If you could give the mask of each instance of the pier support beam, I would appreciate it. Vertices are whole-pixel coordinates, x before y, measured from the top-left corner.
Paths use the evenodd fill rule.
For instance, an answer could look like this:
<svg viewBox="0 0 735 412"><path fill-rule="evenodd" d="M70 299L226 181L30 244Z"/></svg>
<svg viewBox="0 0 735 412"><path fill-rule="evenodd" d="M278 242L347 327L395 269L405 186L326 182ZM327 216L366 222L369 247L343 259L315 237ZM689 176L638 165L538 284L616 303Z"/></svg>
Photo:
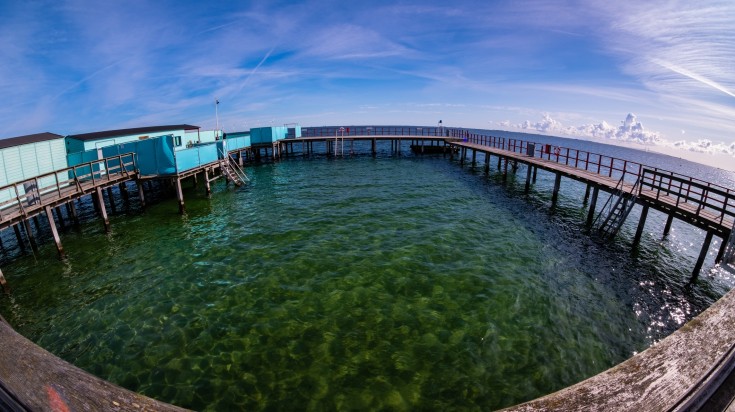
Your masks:
<svg viewBox="0 0 735 412"><path fill-rule="evenodd" d="M558 199L558 195L560 187L561 179L561 175L562 174L558 173L556 175L553 192L552 195L552 206L556 205Z"/></svg>
<svg viewBox="0 0 735 412"><path fill-rule="evenodd" d="M461 148L460 161L460 165L464 166L464 163L466 155L466 150L468 150L464 147Z"/></svg>
<svg viewBox="0 0 735 412"><path fill-rule="evenodd" d="M33 252L37 253L38 251L38 246L35 239L30 223L29 219L24 219L23 221L27 236L31 245Z"/></svg>
<svg viewBox="0 0 735 412"><path fill-rule="evenodd" d="M106 188L108 198L110 203L111 211L114 213L112 214L116 213L116 206L114 200L112 189L111 185Z"/></svg>
<svg viewBox="0 0 735 412"><path fill-rule="evenodd" d="M633 244L633 248L637 248L640 242L647 217L649 206L644 204L641 214L639 222L634 239Z"/></svg>
<svg viewBox="0 0 735 412"><path fill-rule="evenodd" d="M532 183L535 184L536 184L537 177L537 173L538 167L535 167L534 165L533 170Z"/></svg>
<svg viewBox="0 0 735 412"><path fill-rule="evenodd" d="M476 164L476 159L477 151L473 149L472 152L472 166L474 167Z"/></svg>
<svg viewBox="0 0 735 412"><path fill-rule="evenodd" d="M585 196L584 195L583 205L587 205L589 199L591 188L592 187L588 184L586 187Z"/></svg>
<svg viewBox="0 0 735 412"><path fill-rule="evenodd" d="M509 162L509 158L506 157L504 163L504 170L502 178L503 178L503 182L507 181L508 171Z"/></svg>
<svg viewBox="0 0 735 412"><path fill-rule="evenodd" d="M371 144L372 156L375 157L377 153L376 150L376 139L372 139Z"/></svg>
<svg viewBox="0 0 735 412"><path fill-rule="evenodd" d="M710 246L713 235L714 232L708 231L705 238L703 245L693 271L691 281L695 281L698 277Z"/></svg>
<svg viewBox="0 0 735 412"><path fill-rule="evenodd" d="M533 167L529 164L527 168L527 174L525 184L525 191L527 194L530 190L530 188L532 172Z"/></svg>
<svg viewBox="0 0 735 412"><path fill-rule="evenodd" d="M176 192L177 199L179 204L179 213L184 215L185 211L185 207L183 193L181 185L181 180L177 178L175 182Z"/></svg>
<svg viewBox="0 0 735 412"><path fill-rule="evenodd" d="M105 207L104 200L101 188L97 186L96 190L96 194L97 200L96 204L98 205L98 210L103 220L104 227L106 232L110 232L110 224Z"/></svg>
<svg viewBox="0 0 735 412"><path fill-rule="evenodd" d="M145 208L146 205L143 185L140 181L136 181L136 183L138 191L139 198L141 203L141 207Z"/></svg>
<svg viewBox="0 0 735 412"><path fill-rule="evenodd" d="M56 244L57 249L60 259L64 259L65 255L56 226L53 215L52 210L50 206L45 206L45 210L54 240Z"/></svg>
<svg viewBox="0 0 735 412"><path fill-rule="evenodd" d="M728 239L726 238L722 238L722 240L715 262L717 264L721 263L724 257L728 244Z"/></svg>
<svg viewBox="0 0 735 412"><path fill-rule="evenodd" d="M211 190L210 181L209 177L208 170L206 170L204 171L205 175L205 183L206 193L208 196L211 195Z"/></svg>
<svg viewBox="0 0 735 412"><path fill-rule="evenodd" d="M75 203L74 200L70 201L66 204L67 210L67 212L71 219L75 228L79 228L80 223Z"/></svg>
<svg viewBox="0 0 735 412"><path fill-rule="evenodd" d="M670 232L671 226L674 218L673 214L669 214L667 219L663 233L663 237L665 238Z"/></svg>
<svg viewBox="0 0 735 412"><path fill-rule="evenodd" d="M13 225L14 232L19 246L20 246L21 250L25 250L25 244L20 231L18 224L14 224L16 225Z"/></svg>
<svg viewBox="0 0 735 412"><path fill-rule="evenodd" d="M592 191L592 196L590 204L587 218L586 225L589 226L592 224L594 217L599 191L599 187L595 186Z"/></svg>
<svg viewBox="0 0 735 412"><path fill-rule="evenodd" d="M7 284L7 282L1 270L0 271L0 284L2 287L5 293L8 293L9 291L9 287Z"/></svg>

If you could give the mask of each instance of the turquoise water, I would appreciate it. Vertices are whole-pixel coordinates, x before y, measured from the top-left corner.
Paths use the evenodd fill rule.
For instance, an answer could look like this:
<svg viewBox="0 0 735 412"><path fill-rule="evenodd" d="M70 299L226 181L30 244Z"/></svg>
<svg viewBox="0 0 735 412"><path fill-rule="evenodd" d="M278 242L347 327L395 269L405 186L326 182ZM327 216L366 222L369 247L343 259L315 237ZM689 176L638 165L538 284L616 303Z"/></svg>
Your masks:
<svg viewBox="0 0 735 412"><path fill-rule="evenodd" d="M157 399L198 410L331 409L495 409L532 399L579 381L624 360L669 333L717 299L729 286L714 276L705 276L696 285L687 285L689 267L657 243L644 241L640 255L632 257L625 247L604 248L581 234L586 212L578 199L562 198L560 207L550 212L543 189L526 198L511 182L507 187L440 157L364 158L295 160L246 168L253 182L239 190L218 183L210 200L203 195L203 188L186 188L186 216L178 216L175 200L163 200L144 211L112 216L113 233L105 235L99 221L87 221L79 234L71 231L62 236L69 259L59 263L53 246L47 243L37 258L25 256L2 268L13 286L13 294L0 300L0 311L18 331L57 355L98 376Z"/></svg>

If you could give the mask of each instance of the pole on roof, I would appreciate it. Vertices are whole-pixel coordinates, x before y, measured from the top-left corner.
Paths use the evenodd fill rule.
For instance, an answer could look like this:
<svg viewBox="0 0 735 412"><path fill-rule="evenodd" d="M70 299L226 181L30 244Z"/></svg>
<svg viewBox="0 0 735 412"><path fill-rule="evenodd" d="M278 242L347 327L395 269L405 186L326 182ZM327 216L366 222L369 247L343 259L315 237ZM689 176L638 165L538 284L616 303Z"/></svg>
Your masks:
<svg viewBox="0 0 735 412"><path fill-rule="evenodd" d="M216 122L216 126L215 137L217 141L217 136L219 132L218 110L219 101L216 97L215 99L215 104Z"/></svg>

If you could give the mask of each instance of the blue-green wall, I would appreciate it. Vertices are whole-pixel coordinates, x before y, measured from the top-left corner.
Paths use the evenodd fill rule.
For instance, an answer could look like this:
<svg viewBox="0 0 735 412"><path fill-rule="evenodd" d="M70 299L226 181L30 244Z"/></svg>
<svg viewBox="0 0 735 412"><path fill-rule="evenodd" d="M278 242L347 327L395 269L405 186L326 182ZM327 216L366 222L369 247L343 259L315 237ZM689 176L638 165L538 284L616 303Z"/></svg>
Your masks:
<svg viewBox="0 0 735 412"><path fill-rule="evenodd" d="M288 131L287 127L281 126L274 126L270 127L266 127L254 128L250 129L250 133L251 139L252 144L262 144L273 143L279 140L285 139Z"/></svg>
<svg viewBox="0 0 735 412"><path fill-rule="evenodd" d="M184 129L173 129L153 133L149 133L126 135L114 136L91 140L79 140L69 136L66 139L66 148L68 153L75 153L129 142L169 135L178 136L181 143L180 147L185 147L186 143L184 137L186 135Z"/></svg>
<svg viewBox="0 0 735 412"><path fill-rule="evenodd" d="M0 149L0 186L4 186L9 184L26 180L67 167L67 162L64 138L55 139ZM52 175L39 180L39 188L42 189L56 184L56 178ZM0 195L0 202L15 197L14 191L4 190ZM66 180L66 175L60 175L60 180ZM21 188L20 194L24 193Z"/></svg>

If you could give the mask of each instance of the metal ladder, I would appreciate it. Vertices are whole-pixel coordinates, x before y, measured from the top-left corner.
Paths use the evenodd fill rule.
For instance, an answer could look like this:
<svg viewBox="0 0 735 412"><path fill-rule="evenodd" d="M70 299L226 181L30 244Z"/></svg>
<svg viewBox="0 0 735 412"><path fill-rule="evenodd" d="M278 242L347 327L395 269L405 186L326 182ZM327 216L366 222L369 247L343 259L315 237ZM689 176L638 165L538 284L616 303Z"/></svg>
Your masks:
<svg viewBox="0 0 735 412"><path fill-rule="evenodd" d="M246 182L251 181L240 167L234 160L229 153L225 154L220 151L224 158L220 160L220 167L223 174L228 180L232 182L237 186L242 186Z"/></svg>
<svg viewBox="0 0 735 412"><path fill-rule="evenodd" d="M641 179L638 177L630 193L624 191L624 175L617 184L615 190L608 199L593 223L593 227L600 239L606 242L612 240L619 231L628 215L636 204L638 187Z"/></svg>

